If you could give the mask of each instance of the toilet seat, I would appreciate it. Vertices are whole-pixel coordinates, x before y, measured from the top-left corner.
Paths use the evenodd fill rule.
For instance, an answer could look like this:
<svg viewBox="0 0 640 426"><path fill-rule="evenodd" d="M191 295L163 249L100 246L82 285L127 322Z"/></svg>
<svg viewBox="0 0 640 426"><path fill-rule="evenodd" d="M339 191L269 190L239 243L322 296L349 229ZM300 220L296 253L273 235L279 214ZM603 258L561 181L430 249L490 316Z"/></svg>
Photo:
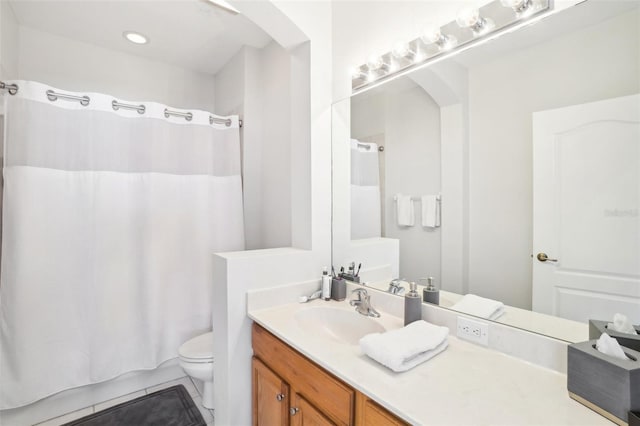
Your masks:
<svg viewBox="0 0 640 426"><path fill-rule="evenodd" d="M213 332L209 332L193 338L181 345L178 351L180 357L183 361L191 363L209 363L213 362Z"/></svg>

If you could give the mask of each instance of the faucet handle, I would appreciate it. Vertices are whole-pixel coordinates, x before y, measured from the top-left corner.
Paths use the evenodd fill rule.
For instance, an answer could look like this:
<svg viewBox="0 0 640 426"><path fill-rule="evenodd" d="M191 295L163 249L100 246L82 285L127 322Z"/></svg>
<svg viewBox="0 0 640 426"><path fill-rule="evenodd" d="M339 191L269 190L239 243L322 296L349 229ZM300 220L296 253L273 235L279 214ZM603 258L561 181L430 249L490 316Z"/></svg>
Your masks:
<svg viewBox="0 0 640 426"><path fill-rule="evenodd" d="M351 294L357 293L358 295L359 300L361 300L363 295L366 297L368 296L367 290L363 288L359 288L352 290Z"/></svg>
<svg viewBox="0 0 640 426"><path fill-rule="evenodd" d="M359 288L352 290L351 294L357 294L358 298L356 299L351 299L350 302L351 305L354 306L361 304L363 301L369 298L367 291L363 288Z"/></svg>

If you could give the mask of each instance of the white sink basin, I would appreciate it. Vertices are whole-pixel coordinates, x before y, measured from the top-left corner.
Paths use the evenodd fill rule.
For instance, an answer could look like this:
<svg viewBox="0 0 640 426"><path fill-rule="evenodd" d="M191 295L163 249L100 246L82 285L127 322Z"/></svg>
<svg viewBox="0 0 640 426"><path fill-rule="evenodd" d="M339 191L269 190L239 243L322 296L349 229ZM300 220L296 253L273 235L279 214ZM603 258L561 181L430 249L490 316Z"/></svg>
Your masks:
<svg viewBox="0 0 640 426"><path fill-rule="evenodd" d="M311 307L301 310L296 313L294 317L299 326L310 333L316 333L339 342L353 345L357 345L360 339L368 334L385 332L387 330L374 319L360 314L355 311L341 309L329 307Z"/></svg>

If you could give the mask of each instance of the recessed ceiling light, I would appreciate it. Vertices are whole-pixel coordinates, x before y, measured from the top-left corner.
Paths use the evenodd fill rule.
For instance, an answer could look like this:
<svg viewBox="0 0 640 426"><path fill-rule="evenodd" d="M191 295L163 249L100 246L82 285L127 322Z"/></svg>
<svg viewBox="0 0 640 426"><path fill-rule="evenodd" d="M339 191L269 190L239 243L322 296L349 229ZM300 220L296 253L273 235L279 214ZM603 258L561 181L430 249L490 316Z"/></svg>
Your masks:
<svg viewBox="0 0 640 426"><path fill-rule="evenodd" d="M135 44L147 44L149 41L148 37L140 33L132 31L127 31L123 32L123 37L129 41Z"/></svg>

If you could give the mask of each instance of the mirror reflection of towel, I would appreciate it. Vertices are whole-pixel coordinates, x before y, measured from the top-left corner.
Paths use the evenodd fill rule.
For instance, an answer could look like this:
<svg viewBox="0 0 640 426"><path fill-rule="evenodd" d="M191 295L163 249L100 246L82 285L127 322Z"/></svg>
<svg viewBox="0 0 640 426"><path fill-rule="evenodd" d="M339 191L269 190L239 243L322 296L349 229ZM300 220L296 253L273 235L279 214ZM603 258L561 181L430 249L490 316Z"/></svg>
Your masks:
<svg viewBox="0 0 640 426"><path fill-rule="evenodd" d="M435 228L440 226L440 204L437 199L437 195L424 195L421 197L422 213L422 226L429 228Z"/></svg>
<svg viewBox="0 0 640 426"><path fill-rule="evenodd" d="M396 195L397 218L397 222L398 226L408 226L406 227L414 226L415 222L413 201L410 195L399 194Z"/></svg>

